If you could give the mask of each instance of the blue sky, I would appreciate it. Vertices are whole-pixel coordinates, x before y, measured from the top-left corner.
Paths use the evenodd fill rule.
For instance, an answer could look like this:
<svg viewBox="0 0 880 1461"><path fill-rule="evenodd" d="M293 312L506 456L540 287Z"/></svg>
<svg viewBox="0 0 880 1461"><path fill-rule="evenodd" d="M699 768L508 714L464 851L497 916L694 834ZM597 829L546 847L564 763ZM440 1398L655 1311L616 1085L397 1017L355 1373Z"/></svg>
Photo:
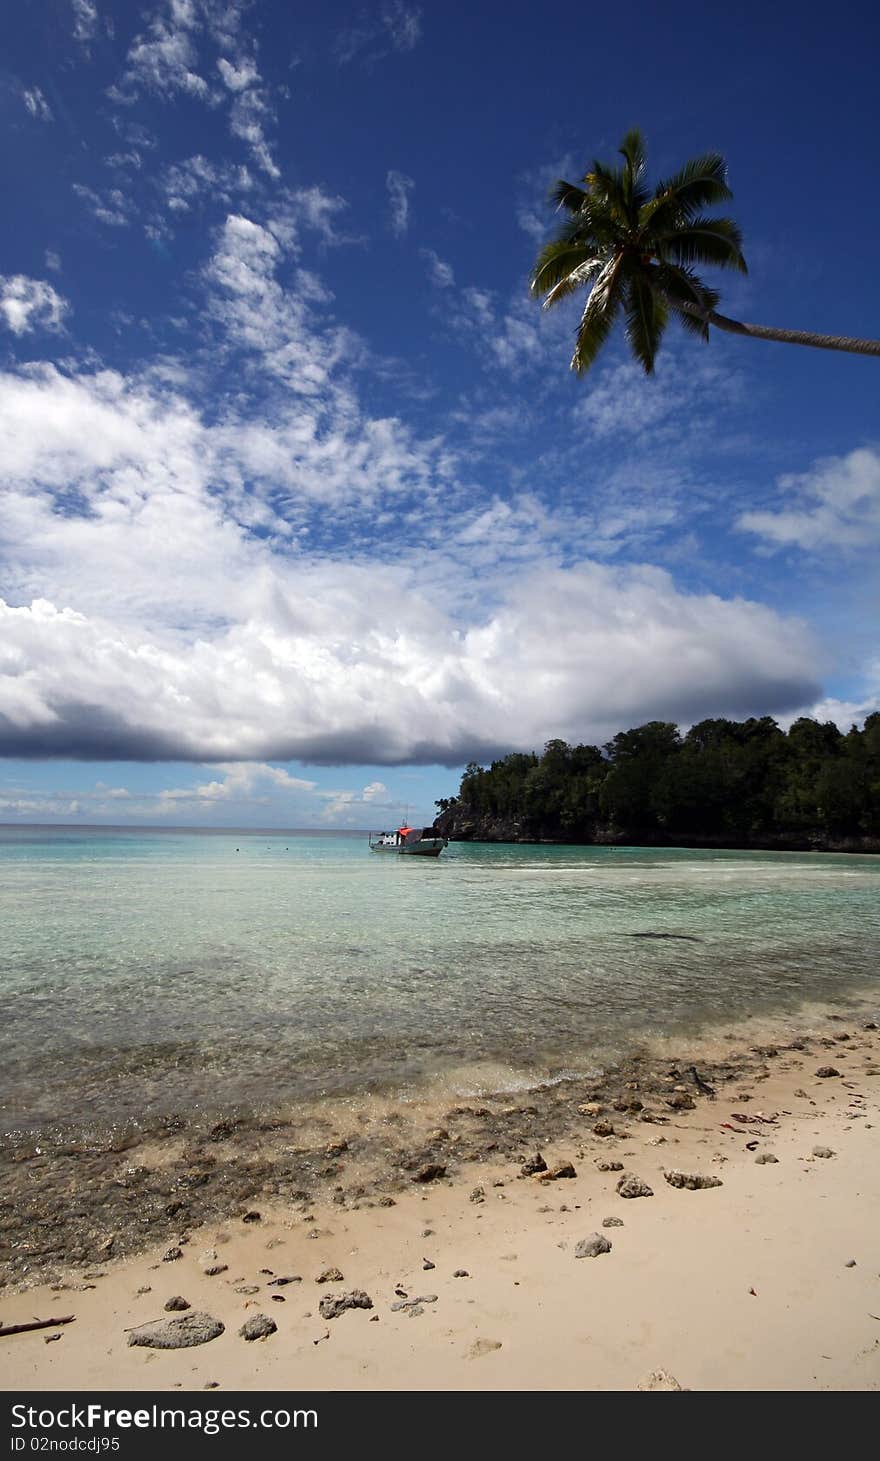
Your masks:
<svg viewBox="0 0 880 1461"><path fill-rule="evenodd" d="M644 128L655 176L710 148L726 154L750 275L720 279L726 312L762 323L878 337L876 9L866 3L820 7L635 4L625 16L562 3L551 14L520 3L293 6L232 0L49 0L17 6L7 18L0 84L5 212L0 279L0 820L358 826L431 816L433 799L456 788L461 764L560 736L597 743L644 719L813 713L848 726L880 703L876 552L880 543L879 365L873 360L715 336L708 347L671 331L654 380L641 377L618 340L585 380L566 369L577 311L543 314L526 293L530 264L555 221L544 200L556 177L580 178L593 155L610 156L628 126Z"/></svg>

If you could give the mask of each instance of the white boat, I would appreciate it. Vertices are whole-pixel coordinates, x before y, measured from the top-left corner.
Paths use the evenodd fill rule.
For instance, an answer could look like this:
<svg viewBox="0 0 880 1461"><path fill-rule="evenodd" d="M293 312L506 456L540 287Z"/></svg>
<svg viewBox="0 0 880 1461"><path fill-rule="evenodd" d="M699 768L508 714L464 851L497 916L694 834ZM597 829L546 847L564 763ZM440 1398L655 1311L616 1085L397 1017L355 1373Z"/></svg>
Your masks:
<svg viewBox="0 0 880 1461"><path fill-rule="evenodd" d="M391 832L384 832L377 834L369 834L369 847L372 852L438 857L448 844L448 838L436 835L432 827L419 829L404 825Z"/></svg>
<svg viewBox="0 0 880 1461"><path fill-rule="evenodd" d="M383 832L378 834L369 834L369 845L371 851L385 853L398 853L400 849L400 842L399 833Z"/></svg>

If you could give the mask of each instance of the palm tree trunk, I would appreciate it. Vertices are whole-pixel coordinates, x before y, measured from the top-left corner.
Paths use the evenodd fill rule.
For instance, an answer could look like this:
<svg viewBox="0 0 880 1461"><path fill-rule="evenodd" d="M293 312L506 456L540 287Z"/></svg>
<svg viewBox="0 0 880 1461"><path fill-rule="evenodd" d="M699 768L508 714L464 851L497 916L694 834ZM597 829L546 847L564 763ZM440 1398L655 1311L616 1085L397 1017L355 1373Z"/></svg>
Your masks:
<svg viewBox="0 0 880 1461"><path fill-rule="evenodd" d="M741 322L709 310L701 310L698 306L676 301L674 307L703 320L721 330L738 335L830 350L880 357L880 340L841 336L831 336L804 331L780 329Z"/></svg>

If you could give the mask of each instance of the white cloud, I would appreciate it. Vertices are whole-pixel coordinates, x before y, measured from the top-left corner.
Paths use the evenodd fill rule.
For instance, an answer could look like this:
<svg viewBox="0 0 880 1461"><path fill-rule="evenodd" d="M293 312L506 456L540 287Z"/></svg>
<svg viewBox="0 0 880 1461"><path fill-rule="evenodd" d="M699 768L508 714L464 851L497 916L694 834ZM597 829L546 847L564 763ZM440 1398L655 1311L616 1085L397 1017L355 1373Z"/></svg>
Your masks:
<svg viewBox="0 0 880 1461"><path fill-rule="evenodd" d="M548 224L544 214L535 208L520 204L516 212L517 223L520 229L525 233L537 244L542 244L547 240L549 232Z"/></svg>
<svg viewBox="0 0 880 1461"><path fill-rule="evenodd" d="M345 64L357 58L367 64L372 64L388 55L392 50L403 53L412 51L422 37L422 12L420 8L407 6L400 0L389 0L377 14L365 14L358 24L343 31L338 38L334 49L338 64Z"/></svg>
<svg viewBox="0 0 880 1461"><path fill-rule="evenodd" d="M414 49L421 37L421 10L417 7L408 7L399 0L393 0L383 8L381 20L396 49L404 52Z"/></svg>
<svg viewBox="0 0 880 1461"><path fill-rule="evenodd" d="M362 797L365 802L376 802L380 797L388 795L388 789L385 784L380 781L373 781L363 788Z"/></svg>
<svg viewBox="0 0 880 1461"><path fill-rule="evenodd" d="M277 271L299 256L302 233L314 231L322 241L337 242L333 221L345 204L312 188L284 193L282 207L263 224L236 212L229 215L218 234L216 249L204 272L212 294L206 311L222 330L230 350L251 352L254 370L258 368L300 395L320 398L324 409L334 408L354 424L358 415L349 390L333 382L343 364L350 370L365 353L361 341L346 327L325 322L320 310L333 299L314 273L297 267L287 288L281 285ZM394 431L387 423L376 422L366 428L361 445L351 442L350 470L356 470L366 448L381 455L380 437ZM262 417L249 439L252 447L281 441L285 434L276 424L266 428ZM301 415L292 430L301 441L313 436L319 423ZM324 450L328 484L333 469L334 445L331 439ZM289 467L283 474L290 481Z"/></svg>
<svg viewBox="0 0 880 1461"><path fill-rule="evenodd" d="M26 107L31 116L38 120L49 122L54 120L51 108L41 88L35 87L23 90L23 99Z"/></svg>
<svg viewBox="0 0 880 1461"><path fill-rule="evenodd" d="M577 426L585 427L591 436L602 439L618 437L631 440L649 435L652 445L673 438L678 441L689 433L702 432L724 410L743 399L744 391L740 376L707 357L695 357L695 351L677 352L673 347L665 349L658 360L655 374L649 377L632 361L606 367L584 383L584 392L572 409L572 419Z"/></svg>
<svg viewBox="0 0 880 1461"><path fill-rule="evenodd" d="M519 375L545 364L560 353L560 322L541 314L531 301L518 292L508 304L501 303L493 290L477 286L468 286L447 296L449 302L446 317L452 330L491 365L513 375Z"/></svg>
<svg viewBox="0 0 880 1461"><path fill-rule="evenodd" d="M857 699L844 700L834 697L825 697L807 708L802 713L822 723L830 721L836 724L844 734L854 725L862 726L868 716L880 712L880 675L875 675L875 688ZM781 723L787 726L797 717L788 716Z"/></svg>
<svg viewBox="0 0 880 1461"><path fill-rule="evenodd" d="M276 120L270 90L262 80L254 52L254 43L242 34L243 6L235 3L214 5L202 0L167 0L130 47L121 84L111 89L111 99L129 105L140 90L150 90L169 100L181 94L191 96L214 108L228 101L230 133L245 143L256 166L274 181L281 176L266 135L266 128ZM203 53L206 47L219 51L212 66ZM207 67L210 75L219 74L220 82L213 86L203 73Z"/></svg>
<svg viewBox="0 0 880 1461"><path fill-rule="evenodd" d="M40 795L23 797L10 795L0 791L0 818L27 818L31 820L46 817L76 817L82 813L82 803L79 799L56 795L50 796Z"/></svg>
<svg viewBox="0 0 880 1461"><path fill-rule="evenodd" d="M286 769L259 762L218 763L214 769L223 775L223 781L214 780L197 785L194 789L181 795L212 801L239 800L251 796L259 787L269 787L275 792L289 793L310 792L317 786L314 781L292 776Z"/></svg>
<svg viewBox="0 0 880 1461"><path fill-rule="evenodd" d="M281 177L280 170L272 155L270 147L265 135L265 122L273 117L265 93L255 88L247 90L237 90L233 98L230 115L230 129L232 134L247 143L256 165L275 181Z"/></svg>
<svg viewBox="0 0 880 1461"><path fill-rule="evenodd" d="M236 344L252 349L271 373L302 394L315 394L327 387L330 371L343 353L343 340L329 333L323 335L310 327L310 312L314 297L309 275L300 276L298 289L284 290L275 276L286 251L295 252L298 219L292 210L275 231L239 214L230 214L219 236L218 245L205 273L215 292L210 310Z"/></svg>
<svg viewBox="0 0 880 1461"><path fill-rule="evenodd" d="M330 195L318 186L311 186L289 191L286 195L287 206L280 219L273 223L277 236L290 246L295 243L298 230L304 226L315 231L324 243L335 244L354 241L337 232L337 218L347 207L345 200L337 195Z"/></svg>
<svg viewBox="0 0 880 1461"><path fill-rule="evenodd" d="M784 475L778 482L779 493L791 504L772 511L751 511L740 516L736 525L742 531L757 534L768 549L792 546L811 552L827 548L860 549L880 546L880 453L870 448L860 448L843 456L820 460L806 473Z"/></svg>
<svg viewBox="0 0 880 1461"><path fill-rule="evenodd" d="M236 93L246 89L259 81L260 77L255 60L251 57L241 57L235 62L230 62L226 57L219 57L217 65L223 80L228 89Z"/></svg>
<svg viewBox="0 0 880 1461"><path fill-rule="evenodd" d="M316 793L316 782L292 775L284 768L254 761L211 766L219 778L185 787L170 787L155 791L132 790L125 786L111 786L101 781L73 792L59 789L45 792L23 791L21 787L0 788L0 815L35 819L78 816L111 821L120 818L165 822L194 817L201 821L227 821L241 809L270 808L275 816L280 810L298 819L309 820L324 813L324 805Z"/></svg>
<svg viewBox="0 0 880 1461"><path fill-rule="evenodd" d="M4 499L0 535L5 540L6 584L22 599L43 593L46 584L66 602L88 603L89 611L137 623L146 614L156 624L213 625L236 584L247 596L261 584L261 570L273 564L272 544L295 552L300 533L330 511L358 539L363 518L379 523L382 508L410 495L425 503L445 490L442 455L414 442L397 422L364 418L346 392L329 387L287 395L294 359L260 334L260 279L253 300L247 293L227 327L259 356L266 344L268 370L279 373L285 397L267 396L266 415L242 419L230 410L209 425L180 391L185 379L129 381L110 370L71 378L47 366L0 377L0 437L4 442ZM156 558L167 577L157 603ZM302 346L308 366L308 336Z"/></svg>
<svg viewBox="0 0 880 1461"><path fill-rule="evenodd" d="M273 762L460 762L517 746L530 749L553 736L601 741L625 725L658 716L688 721L711 715L787 710L816 698L817 650L803 626L756 603L683 592L670 575L649 565L607 566L598 552L657 511L657 503L626 503L618 524L570 500L551 507L536 490L491 496L440 437L421 437L395 417L369 415L355 389L364 348L328 314L328 291L301 263L304 236L332 234L341 203L316 190L284 194L270 217L229 213L204 273L200 316L206 350L187 368L170 359L139 375L39 365L0 375L0 438L4 443L0 537L5 601L0 608L0 749L8 755L184 760L221 765L194 788L167 788L158 804L167 816L194 796L202 807L284 790L304 795ZM509 328L527 323L488 291L461 291L498 364L536 349ZM379 782L331 796L359 820L387 794ZM236 393L213 391L209 360L235 373Z"/></svg>
<svg viewBox="0 0 880 1461"><path fill-rule="evenodd" d="M74 38L83 45L87 45L97 34L99 19L97 7L93 0L71 0L73 13L73 30Z"/></svg>
<svg viewBox="0 0 880 1461"><path fill-rule="evenodd" d="M396 170L388 170L386 177L386 188L389 196L391 229L395 236L402 237L408 230L410 218L410 196L415 186L413 179Z"/></svg>
<svg viewBox="0 0 880 1461"><path fill-rule="evenodd" d="M211 161L201 153L164 168L157 182L165 207L178 217L189 212L209 198L214 205L229 206L234 200L248 195L254 188L254 181L246 167Z"/></svg>
<svg viewBox="0 0 880 1461"><path fill-rule="evenodd" d="M411 760L454 764L513 745L530 749L552 736L596 740L652 716L691 721L709 714L742 714L799 705L814 695L815 650L803 628L754 603L680 593L667 573L647 567L613 569L586 561L571 569L533 568L502 589L496 609L453 618L428 586L445 575L441 553L389 573L381 559L366 565L280 559L234 535L230 542L226 573L216 567L191 589L192 611L177 618L193 628L160 628L169 611L158 606L180 566L177 553L161 565L154 551L154 601L136 620L115 602L99 612L60 608L45 599L0 609L0 742L6 753L163 759L396 763ZM101 526L78 525L80 603L88 605L87 579L108 568ZM126 558L115 571L139 574L140 533L126 534ZM157 513L157 526L171 545L178 524ZM206 599L213 598L215 623L206 624ZM213 560L218 525L207 540ZM392 584L392 616L383 583Z"/></svg>
<svg viewBox="0 0 880 1461"><path fill-rule="evenodd" d="M323 821L351 826L355 826L364 820L364 814L369 811L398 809L398 803L390 803L385 799L389 794L387 786L380 781L373 781L359 790L353 789L322 791L316 794L326 802L320 817Z"/></svg>
<svg viewBox="0 0 880 1461"><path fill-rule="evenodd" d="M44 259L46 267L54 272L61 272L62 268L61 256L55 251L47 249L44 255Z"/></svg>
<svg viewBox="0 0 880 1461"><path fill-rule="evenodd" d="M16 335L29 333L37 329L58 330L62 327L63 319L69 308L68 302L47 282L22 275L0 276L0 322Z"/></svg>
<svg viewBox="0 0 880 1461"><path fill-rule="evenodd" d="M876 656L863 666L855 681L852 694L846 700L830 694L794 709L789 713L778 717L779 722L786 731L796 719L806 716L821 723L832 722L845 734L853 725L862 726L867 717L880 712L880 656Z"/></svg>
<svg viewBox="0 0 880 1461"><path fill-rule="evenodd" d="M115 170L125 172L129 170L139 171L142 169L144 160L140 152L133 148L126 152L117 152L107 155L104 159L105 165Z"/></svg>
<svg viewBox="0 0 880 1461"><path fill-rule="evenodd" d="M108 189L101 193L85 184L73 183L73 192L86 203L96 220L110 227L128 227L136 211L133 200L119 188Z"/></svg>
<svg viewBox="0 0 880 1461"><path fill-rule="evenodd" d="M560 178L579 179L584 171L583 162L578 163L571 152L566 152L539 166L525 169L516 179L516 218L519 228L537 245L543 245L557 228L560 222L558 211L550 202L548 197L552 185Z"/></svg>
<svg viewBox="0 0 880 1461"><path fill-rule="evenodd" d="M428 248L422 248L419 252L426 263L429 281L436 287L440 289L453 288L455 281L453 269L448 263L441 259L435 251Z"/></svg>
<svg viewBox="0 0 880 1461"><path fill-rule="evenodd" d="M197 30L198 26L196 7L187 0L168 0L162 12L154 15L145 33L135 38L128 52L126 72L123 79L123 87L144 87L165 96L179 92L206 100L210 98L210 87L198 70ZM118 94L116 99L123 100L125 94Z"/></svg>

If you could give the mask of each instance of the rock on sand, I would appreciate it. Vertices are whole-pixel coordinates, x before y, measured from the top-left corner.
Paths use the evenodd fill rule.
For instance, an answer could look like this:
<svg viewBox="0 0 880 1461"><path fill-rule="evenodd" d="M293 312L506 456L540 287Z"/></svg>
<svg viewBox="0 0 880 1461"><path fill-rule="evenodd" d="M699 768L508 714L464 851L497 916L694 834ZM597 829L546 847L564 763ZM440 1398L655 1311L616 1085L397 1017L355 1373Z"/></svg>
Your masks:
<svg viewBox="0 0 880 1461"><path fill-rule="evenodd" d="M637 1391L667 1391L682 1392L683 1388L677 1380L665 1370L660 1369L651 1372L641 1380L637 1386Z"/></svg>
<svg viewBox="0 0 880 1461"><path fill-rule="evenodd" d="M204 1312L196 1311L184 1314L177 1318L159 1321L141 1327L130 1332L128 1338L128 1346L139 1346L160 1349L173 1349L189 1347L209 1342L223 1334L225 1325Z"/></svg>
<svg viewBox="0 0 880 1461"><path fill-rule="evenodd" d="M271 1318L260 1314L252 1317L245 1322L239 1330L239 1336L248 1341L252 1341L266 1337L276 1332L277 1326Z"/></svg>
<svg viewBox="0 0 880 1461"><path fill-rule="evenodd" d="M636 1175L631 1173L627 1173L618 1181L616 1189L619 1195L624 1198L631 1199L641 1197L649 1197L654 1195L650 1186Z"/></svg>
<svg viewBox="0 0 880 1461"><path fill-rule="evenodd" d="M667 1183L674 1188L692 1190L697 1190L723 1186L722 1180L716 1177L683 1172L676 1170L670 1170L663 1173Z"/></svg>
<svg viewBox="0 0 880 1461"><path fill-rule="evenodd" d="M611 1242L601 1234L594 1233L577 1243L574 1253L575 1258L593 1257L609 1253L612 1248Z"/></svg>
<svg viewBox="0 0 880 1461"><path fill-rule="evenodd" d="M320 1315L326 1319L335 1319L347 1310L355 1308L372 1309L373 1305L372 1299L362 1290L353 1290L339 1295L326 1295L320 1300L319 1309Z"/></svg>

